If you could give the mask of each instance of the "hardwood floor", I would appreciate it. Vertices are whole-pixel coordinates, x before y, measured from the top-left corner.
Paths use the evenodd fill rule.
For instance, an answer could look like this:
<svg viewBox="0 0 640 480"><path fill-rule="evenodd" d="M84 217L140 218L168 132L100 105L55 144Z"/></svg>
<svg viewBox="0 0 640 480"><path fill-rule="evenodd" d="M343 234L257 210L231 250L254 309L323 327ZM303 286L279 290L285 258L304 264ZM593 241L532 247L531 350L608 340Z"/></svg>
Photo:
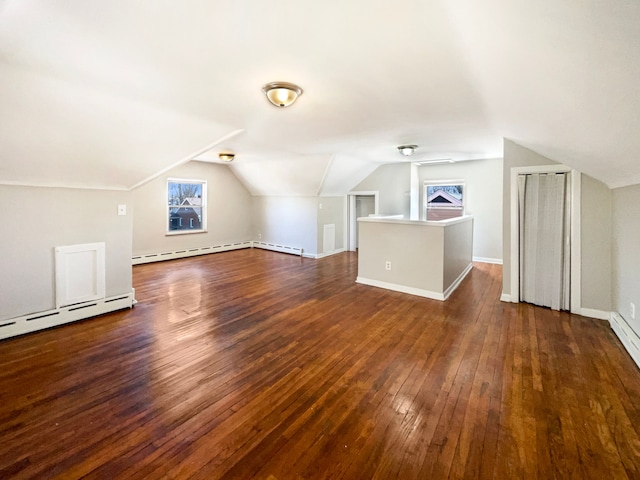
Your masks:
<svg viewBox="0 0 640 480"><path fill-rule="evenodd" d="M0 478L192 479L388 479L521 479L540 478L611 479L640 478L640 372L605 322L531 306L500 303L501 266L478 264L446 303L355 284L357 258L348 252L316 261L262 250L244 250L134 267L134 284L139 302L134 309L0 342Z"/></svg>

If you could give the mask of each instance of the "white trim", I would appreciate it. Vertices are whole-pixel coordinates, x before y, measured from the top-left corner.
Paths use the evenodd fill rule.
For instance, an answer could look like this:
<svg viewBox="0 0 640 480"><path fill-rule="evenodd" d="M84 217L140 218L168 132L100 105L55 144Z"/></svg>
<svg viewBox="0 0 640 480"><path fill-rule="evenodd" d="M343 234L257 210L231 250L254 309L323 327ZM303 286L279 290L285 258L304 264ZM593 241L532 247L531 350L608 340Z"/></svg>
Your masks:
<svg viewBox="0 0 640 480"><path fill-rule="evenodd" d="M356 196L374 196L374 215L379 215L379 191L350 191L347 195L347 229L348 240L347 249L350 251L355 251L357 246L356 245L355 233L357 230L356 205Z"/></svg>
<svg viewBox="0 0 640 480"><path fill-rule="evenodd" d="M510 294L503 293L501 294L500 301L505 302L507 302L511 303L512 302Z"/></svg>
<svg viewBox="0 0 640 480"><path fill-rule="evenodd" d="M356 283L400 292L423 297L442 301L445 299L443 293L441 293L393 283L385 282L358 276L356 279Z"/></svg>
<svg viewBox="0 0 640 480"><path fill-rule="evenodd" d="M135 302L133 290L131 293L113 296L95 301L81 303L77 304L22 316L3 320L0 321L0 339L8 338L48 328L57 326L132 307Z"/></svg>
<svg viewBox="0 0 640 480"><path fill-rule="evenodd" d="M472 259L473 262L485 263L502 265L503 264L503 260L498 258L478 257L474 256Z"/></svg>
<svg viewBox="0 0 640 480"><path fill-rule="evenodd" d="M45 182L41 183L35 182L30 182L10 181L0 180L0 185L7 186L25 187L48 188L74 189L77 190L89 190L112 191L127 191L131 190L127 187L94 186L85 184L81 185L75 185L61 184L53 182Z"/></svg>
<svg viewBox="0 0 640 480"><path fill-rule="evenodd" d="M581 308L579 314L586 317L598 319L603 320L610 320L611 312L594 309L586 308Z"/></svg>
<svg viewBox="0 0 640 480"><path fill-rule="evenodd" d="M518 175L522 174L545 173L569 173L571 194L571 251L570 255L571 269L571 312L579 315L581 308L581 253L580 249L581 241L580 218L581 173L564 165L551 165L516 167L512 167L510 173L510 272L511 276L510 283L510 298L513 303L519 303L519 251L518 208Z"/></svg>
<svg viewBox="0 0 640 480"><path fill-rule="evenodd" d="M444 299L446 300L457 288L467 275L472 269L473 267L472 263L469 263L465 269L461 273L444 292Z"/></svg>
<svg viewBox="0 0 640 480"><path fill-rule="evenodd" d="M627 323L623 317L618 312L611 312L610 319L610 323L611 327L631 357L640 369L640 338Z"/></svg>
<svg viewBox="0 0 640 480"><path fill-rule="evenodd" d="M303 254L304 257L308 258L312 258L319 259L331 256L337 254L342 253L346 251L344 248L339 248L341 249L337 249L330 252L317 254L318 255L308 254Z"/></svg>
<svg viewBox="0 0 640 480"><path fill-rule="evenodd" d="M132 265L142 264L175 259L183 258L220 252L249 248L253 247L254 242L248 241L240 242L227 244L188 249L182 249L175 251L164 252L136 255L132 256Z"/></svg>
<svg viewBox="0 0 640 480"><path fill-rule="evenodd" d="M356 279L356 283L358 283L366 285L409 294L441 301L447 300L472 269L472 264L469 264L454 282L442 293L414 287L371 279L359 276Z"/></svg>
<svg viewBox="0 0 640 480"><path fill-rule="evenodd" d="M258 248L267 250L296 255L301 256L308 256L305 254L303 255L303 249L301 248L293 247L282 245L264 242L252 241L252 248ZM313 256L309 258L314 258Z"/></svg>

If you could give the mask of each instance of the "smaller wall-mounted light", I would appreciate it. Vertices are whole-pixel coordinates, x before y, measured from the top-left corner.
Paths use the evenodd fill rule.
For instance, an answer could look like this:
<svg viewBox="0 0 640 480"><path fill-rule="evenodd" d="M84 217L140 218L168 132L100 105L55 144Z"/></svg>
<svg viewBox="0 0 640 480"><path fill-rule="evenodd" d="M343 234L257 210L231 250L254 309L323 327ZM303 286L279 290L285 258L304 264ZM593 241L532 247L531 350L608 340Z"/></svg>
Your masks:
<svg viewBox="0 0 640 480"><path fill-rule="evenodd" d="M219 154L219 159L224 162L228 162L226 163L233 161L235 157L235 155L234 153L226 152L222 152L220 153Z"/></svg>
<svg viewBox="0 0 640 480"><path fill-rule="evenodd" d="M400 153L405 156L409 156L413 155L414 152L417 147L417 145L402 145L397 147Z"/></svg>
<svg viewBox="0 0 640 480"><path fill-rule="evenodd" d="M263 86L263 91L272 104L278 107L286 107L292 105L303 92L301 88L294 84L286 82L272 82Z"/></svg>

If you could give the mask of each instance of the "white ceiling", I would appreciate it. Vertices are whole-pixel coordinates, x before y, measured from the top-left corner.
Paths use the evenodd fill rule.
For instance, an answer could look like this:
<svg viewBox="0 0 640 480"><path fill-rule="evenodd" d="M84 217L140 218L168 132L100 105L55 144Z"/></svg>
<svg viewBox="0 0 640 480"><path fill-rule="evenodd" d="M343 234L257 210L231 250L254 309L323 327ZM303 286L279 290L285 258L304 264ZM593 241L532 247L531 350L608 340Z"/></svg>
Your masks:
<svg viewBox="0 0 640 480"><path fill-rule="evenodd" d="M503 136L593 176L613 187L640 183L640 3L635 0L537 0L366 0L303 2L291 0L186 0L182 2L113 0L0 0L0 183L128 189L171 166L197 156L214 161L219 150L231 148L237 155L230 167L253 194L326 195L345 193L380 164L404 160L395 149L401 143L417 143L421 158L501 158ZM261 91L262 84L279 80L295 82L305 90L296 104L286 110L270 106Z"/></svg>

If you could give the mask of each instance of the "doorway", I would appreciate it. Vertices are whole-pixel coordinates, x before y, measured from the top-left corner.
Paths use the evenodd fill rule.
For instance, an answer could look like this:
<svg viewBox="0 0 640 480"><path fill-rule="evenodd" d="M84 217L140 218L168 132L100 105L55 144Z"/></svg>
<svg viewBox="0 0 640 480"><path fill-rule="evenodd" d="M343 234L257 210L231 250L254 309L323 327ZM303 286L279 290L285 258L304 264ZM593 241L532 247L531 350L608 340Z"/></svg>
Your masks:
<svg viewBox="0 0 640 480"><path fill-rule="evenodd" d="M565 207L567 214L566 222L564 229L567 234L563 239L566 244L562 248L567 252L567 256L563 260L562 284L557 287L567 292L567 300L560 308L569 310L574 313L579 313L581 301L580 264L580 173L562 165L548 165L550 166L518 167L511 169L510 234L510 279L511 301L515 303L526 301L531 297L527 294L523 296L523 274L527 274L529 283L544 284L547 280L543 268L540 272L529 270L525 271L523 256L523 245L525 233L525 226L521 221L520 210L523 199L520 194L522 190L519 186L522 182L522 175L564 174L566 185Z"/></svg>
<svg viewBox="0 0 640 480"><path fill-rule="evenodd" d="M358 245L358 229L357 218L364 217L371 215L378 214L378 191L367 191L365 192L351 192L348 196L348 219L349 251L357 251Z"/></svg>

